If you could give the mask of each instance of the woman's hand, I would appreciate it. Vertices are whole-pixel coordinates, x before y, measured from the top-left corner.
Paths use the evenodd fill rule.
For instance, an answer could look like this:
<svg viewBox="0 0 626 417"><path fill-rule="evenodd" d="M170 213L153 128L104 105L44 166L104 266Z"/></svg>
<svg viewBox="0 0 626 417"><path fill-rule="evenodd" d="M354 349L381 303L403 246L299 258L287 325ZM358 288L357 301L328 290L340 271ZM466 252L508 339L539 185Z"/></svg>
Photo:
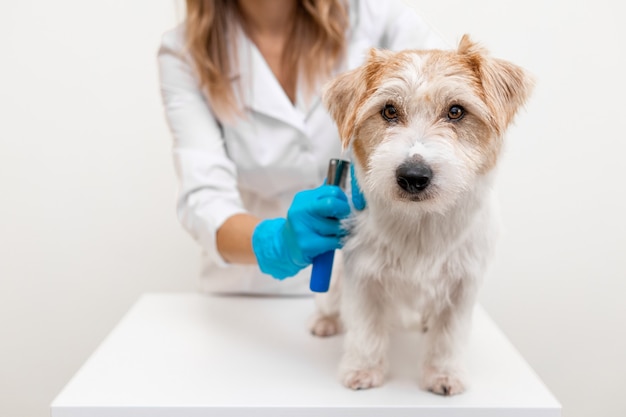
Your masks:
<svg viewBox="0 0 626 417"><path fill-rule="evenodd" d="M252 238L252 246L261 271L279 279L283 279L295 275L302 269L310 264L315 256L341 247L341 238L345 235L345 231L341 228L340 220L348 216L350 212L350 207L343 191L338 186L324 185L315 189L303 191L296 194L285 218L270 219L260 222L255 229Z"/></svg>

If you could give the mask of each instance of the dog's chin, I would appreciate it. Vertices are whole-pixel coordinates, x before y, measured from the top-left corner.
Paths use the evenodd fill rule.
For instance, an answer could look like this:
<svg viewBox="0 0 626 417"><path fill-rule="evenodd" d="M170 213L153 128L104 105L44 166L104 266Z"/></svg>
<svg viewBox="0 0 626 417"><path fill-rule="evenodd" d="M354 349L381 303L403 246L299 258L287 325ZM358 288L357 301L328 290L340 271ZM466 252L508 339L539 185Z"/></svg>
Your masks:
<svg viewBox="0 0 626 417"><path fill-rule="evenodd" d="M409 193L402 190L398 190L396 194L397 194L397 199L403 202L414 203L428 202L435 199L434 193L430 193L425 191L417 193Z"/></svg>
<svg viewBox="0 0 626 417"><path fill-rule="evenodd" d="M430 187L418 193L411 193L399 188L395 192L395 196L394 200L400 202L405 209L413 211L420 211L426 213L445 213L454 202L455 201L450 201L435 187Z"/></svg>

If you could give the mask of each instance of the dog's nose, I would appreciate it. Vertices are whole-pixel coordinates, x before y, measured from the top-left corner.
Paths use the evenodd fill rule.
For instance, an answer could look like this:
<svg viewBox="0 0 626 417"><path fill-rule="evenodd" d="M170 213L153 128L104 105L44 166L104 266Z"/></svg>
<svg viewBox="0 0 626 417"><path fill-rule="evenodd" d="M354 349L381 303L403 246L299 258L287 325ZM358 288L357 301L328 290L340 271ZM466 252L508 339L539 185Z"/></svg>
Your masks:
<svg viewBox="0 0 626 417"><path fill-rule="evenodd" d="M398 185L404 190L410 193L417 193L425 189L429 185L433 175L433 173L429 166L428 166L423 163L408 162L399 166L396 171L396 180Z"/></svg>

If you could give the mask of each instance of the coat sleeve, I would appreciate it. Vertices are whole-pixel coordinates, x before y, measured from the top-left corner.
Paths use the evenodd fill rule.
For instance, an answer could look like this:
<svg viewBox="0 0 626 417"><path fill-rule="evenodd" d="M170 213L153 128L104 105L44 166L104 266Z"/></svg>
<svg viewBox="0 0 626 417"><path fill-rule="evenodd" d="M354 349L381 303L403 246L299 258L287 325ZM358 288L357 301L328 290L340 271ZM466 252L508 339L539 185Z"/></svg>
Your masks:
<svg viewBox="0 0 626 417"><path fill-rule="evenodd" d="M157 56L158 62L161 92L166 118L173 137L173 157L178 180L177 216L183 226L203 248L211 260L222 266L227 265L217 250L216 241L216 232L226 219L235 214L245 212L237 186L236 167L227 155L220 126L205 99L199 87L198 81L190 62L183 52L183 41L182 30L180 27L163 35L162 43Z"/></svg>
<svg viewBox="0 0 626 417"><path fill-rule="evenodd" d="M361 13L367 16L366 19L378 26L383 25L382 29L379 33L378 46L395 51L406 49L449 49L453 47L445 41L441 35L420 16L408 0L388 0L384 2L373 0L361 0L360 7L364 9Z"/></svg>

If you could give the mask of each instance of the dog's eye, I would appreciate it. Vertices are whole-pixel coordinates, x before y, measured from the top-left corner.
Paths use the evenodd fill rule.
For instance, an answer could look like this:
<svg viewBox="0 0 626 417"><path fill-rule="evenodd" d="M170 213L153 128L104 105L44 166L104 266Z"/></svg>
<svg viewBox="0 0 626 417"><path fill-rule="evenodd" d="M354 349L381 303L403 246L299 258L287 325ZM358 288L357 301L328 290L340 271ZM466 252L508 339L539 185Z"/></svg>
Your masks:
<svg viewBox="0 0 626 417"><path fill-rule="evenodd" d="M447 117L451 120L458 120L462 118L465 114L465 112L464 108L458 105L453 105L448 111Z"/></svg>
<svg viewBox="0 0 626 417"><path fill-rule="evenodd" d="M398 113L396 108L392 105L388 104L382 109L381 113L382 117L389 122L396 121L398 117Z"/></svg>

